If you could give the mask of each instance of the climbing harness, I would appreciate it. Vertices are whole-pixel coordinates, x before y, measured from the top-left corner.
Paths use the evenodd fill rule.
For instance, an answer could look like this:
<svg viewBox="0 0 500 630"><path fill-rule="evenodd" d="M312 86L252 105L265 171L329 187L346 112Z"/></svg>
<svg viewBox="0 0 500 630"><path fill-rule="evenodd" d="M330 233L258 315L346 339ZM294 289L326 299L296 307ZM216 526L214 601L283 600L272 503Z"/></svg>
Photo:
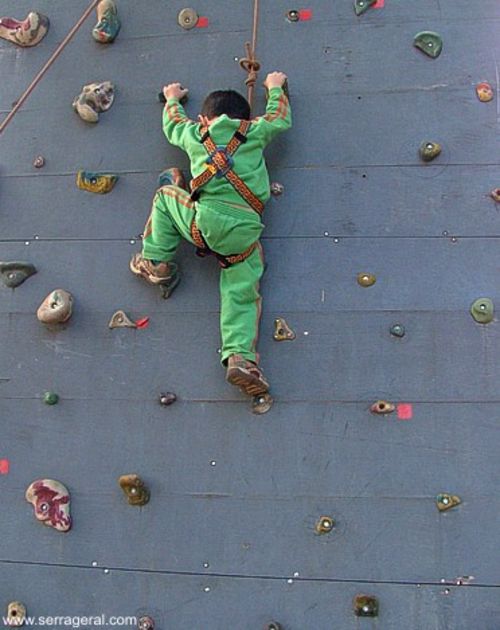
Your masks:
<svg viewBox="0 0 500 630"><path fill-rule="evenodd" d="M193 219L190 230L192 239L196 246L196 255L203 258L204 257L212 255L216 257L221 267L225 269L245 260L251 255L257 246L257 242L254 243L242 253L238 254L233 254L225 256L210 249L197 225L196 220Z"/></svg>

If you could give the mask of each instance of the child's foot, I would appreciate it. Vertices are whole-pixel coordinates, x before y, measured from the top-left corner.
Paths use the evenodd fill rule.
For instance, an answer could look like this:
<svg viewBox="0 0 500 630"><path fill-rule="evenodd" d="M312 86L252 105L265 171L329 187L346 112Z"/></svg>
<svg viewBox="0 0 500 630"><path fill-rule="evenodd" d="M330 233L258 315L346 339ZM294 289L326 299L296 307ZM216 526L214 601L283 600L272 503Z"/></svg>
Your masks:
<svg viewBox="0 0 500 630"><path fill-rule="evenodd" d="M161 285L169 289L169 295L180 281L180 277L178 273L178 266L174 263L170 263L162 262L155 264L150 260L144 258L141 253L136 253L132 258L129 265L130 269L134 275L144 278L147 282L153 285Z"/></svg>
<svg viewBox="0 0 500 630"><path fill-rule="evenodd" d="M168 168L160 173L158 177L158 187L162 187L168 185L172 185L177 186L185 190L187 190L186 182L182 171L178 168Z"/></svg>
<svg viewBox="0 0 500 630"><path fill-rule="evenodd" d="M233 385L238 386L246 395L254 396L266 393L269 389L269 384L264 377L262 372L255 363L245 359L240 355L235 354L229 357L227 365L226 380Z"/></svg>

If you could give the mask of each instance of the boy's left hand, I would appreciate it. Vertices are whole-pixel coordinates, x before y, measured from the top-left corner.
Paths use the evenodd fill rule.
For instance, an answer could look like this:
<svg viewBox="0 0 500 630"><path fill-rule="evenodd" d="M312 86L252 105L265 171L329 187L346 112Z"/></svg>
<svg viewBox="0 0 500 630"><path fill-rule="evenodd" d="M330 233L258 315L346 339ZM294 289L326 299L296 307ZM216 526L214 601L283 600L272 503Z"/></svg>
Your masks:
<svg viewBox="0 0 500 630"><path fill-rule="evenodd" d="M180 83L172 83L164 86L163 91L166 101L171 98L175 98L180 101L182 98L186 97L188 93L188 89L183 87Z"/></svg>

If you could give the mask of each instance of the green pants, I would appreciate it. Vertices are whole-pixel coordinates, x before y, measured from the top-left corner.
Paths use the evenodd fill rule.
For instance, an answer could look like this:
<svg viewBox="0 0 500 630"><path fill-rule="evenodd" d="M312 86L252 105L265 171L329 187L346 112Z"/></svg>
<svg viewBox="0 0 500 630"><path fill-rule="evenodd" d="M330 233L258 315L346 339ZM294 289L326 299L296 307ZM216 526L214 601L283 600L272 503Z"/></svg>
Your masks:
<svg viewBox="0 0 500 630"><path fill-rule="evenodd" d="M213 251L226 256L243 252L259 239L263 226L257 213L252 210L234 207L214 200L208 203L193 202L186 191L176 186L166 185L158 190L153 201L152 211L144 231L142 254L146 259L167 262L172 261L182 237L192 243L191 226L194 218L209 248ZM259 283L264 269L262 248L260 243L247 259L221 271L220 276L220 323L222 342L222 364L226 362L229 356L237 354L257 363L259 358L256 349L262 300L259 291Z"/></svg>

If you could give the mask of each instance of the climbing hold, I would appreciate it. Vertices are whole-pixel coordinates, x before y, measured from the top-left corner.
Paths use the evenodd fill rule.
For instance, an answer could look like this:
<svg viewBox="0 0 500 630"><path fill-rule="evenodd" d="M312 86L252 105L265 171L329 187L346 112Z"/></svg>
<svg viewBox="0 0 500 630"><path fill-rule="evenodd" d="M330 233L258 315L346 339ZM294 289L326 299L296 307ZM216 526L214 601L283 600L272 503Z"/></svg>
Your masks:
<svg viewBox="0 0 500 630"><path fill-rule="evenodd" d="M26 609L25 605L21 602L17 601L13 601L8 604L7 611L7 621L6 625L10 626L19 627L24 625L26 616Z"/></svg>
<svg viewBox="0 0 500 630"><path fill-rule="evenodd" d="M462 502L459 496L444 493L436 495L436 504L439 511L445 511L457 506L461 504Z"/></svg>
<svg viewBox="0 0 500 630"><path fill-rule="evenodd" d="M57 404L59 401L59 395L54 392L45 392L43 399L44 403L51 406Z"/></svg>
<svg viewBox="0 0 500 630"><path fill-rule="evenodd" d="M76 183L78 188L85 191L100 194L105 194L110 192L114 187L120 176L114 174L94 172L80 170L77 172Z"/></svg>
<svg viewBox="0 0 500 630"><path fill-rule="evenodd" d="M167 393L161 393L159 399L160 404L163 406L169 406L173 404L177 399L177 397L175 393L169 392L165 392Z"/></svg>
<svg viewBox="0 0 500 630"><path fill-rule="evenodd" d="M45 163L45 160L43 156L39 155L35 157L35 158L33 161L33 166L38 169L44 167Z"/></svg>
<svg viewBox="0 0 500 630"><path fill-rule="evenodd" d="M394 404L384 400L379 400L371 405L370 410L372 413L382 415L388 414L394 412L396 408Z"/></svg>
<svg viewBox="0 0 500 630"><path fill-rule="evenodd" d="M275 621L271 621L265 625L264 630L283 630L283 628L281 624Z"/></svg>
<svg viewBox="0 0 500 630"><path fill-rule="evenodd" d="M34 46L40 42L46 34L49 28L49 19L45 16L37 12L30 12L23 21L19 21L13 18L4 17L0 18L0 38L7 40L23 47L29 47Z"/></svg>
<svg viewBox="0 0 500 630"><path fill-rule="evenodd" d="M37 310L37 317L40 322L47 324L57 324L64 323L69 320L72 314L73 302L73 296L68 292L62 289L56 289L48 295Z"/></svg>
<svg viewBox="0 0 500 630"><path fill-rule="evenodd" d="M274 401L271 395L267 392L262 394L255 396L252 401L252 413L258 415L262 415L268 412L272 408Z"/></svg>
<svg viewBox="0 0 500 630"><path fill-rule="evenodd" d="M154 630L155 626L155 623L152 617L145 615L147 616L143 616L138 619L138 630Z"/></svg>
<svg viewBox="0 0 500 630"><path fill-rule="evenodd" d="M500 188L496 188L492 190L490 194L492 198L493 198L495 202L500 202Z"/></svg>
<svg viewBox="0 0 500 630"><path fill-rule="evenodd" d="M471 314L475 321L479 323L484 324L490 323L493 319L494 315L494 306L492 301L488 298L479 298L472 303L470 310Z"/></svg>
<svg viewBox="0 0 500 630"><path fill-rule="evenodd" d="M124 475L119 478L119 484L126 495L130 505L141 506L147 504L150 498L150 494L142 479L135 474L127 474L129 475Z"/></svg>
<svg viewBox="0 0 500 630"><path fill-rule="evenodd" d="M321 516L317 522L315 526L315 532L320 535L330 533L333 529L335 525L334 521L331 517L327 516Z"/></svg>
<svg viewBox="0 0 500 630"><path fill-rule="evenodd" d="M284 191L284 185L278 182L272 182L270 186L270 191L273 196L278 196L282 195Z"/></svg>
<svg viewBox="0 0 500 630"><path fill-rule="evenodd" d="M377 1L378 0L355 0L354 4L354 8L356 15L360 15L364 13L370 6L374 5Z"/></svg>
<svg viewBox="0 0 500 630"><path fill-rule="evenodd" d="M394 324L390 329L390 333L391 335L396 337L401 338L405 336L405 328L403 325L399 324Z"/></svg>
<svg viewBox="0 0 500 630"><path fill-rule="evenodd" d="M365 273L358 273L357 276L357 281L359 285L365 287L369 287L376 283L376 278L373 274Z"/></svg>
<svg viewBox="0 0 500 630"><path fill-rule="evenodd" d="M287 14L287 17L288 21L293 22L298 22L300 18L300 15L298 10L289 10Z"/></svg>
<svg viewBox="0 0 500 630"><path fill-rule="evenodd" d="M190 8L184 8L179 12L178 17L178 23L184 30L189 30L195 27L198 21L199 17L197 13L194 9Z"/></svg>
<svg viewBox="0 0 500 630"><path fill-rule="evenodd" d="M98 21L92 32L92 36L97 42L106 44L113 42L119 32L121 25L118 15L117 8L114 0L101 0L97 6L96 12Z"/></svg>
<svg viewBox="0 0 500 630"><path fill-rule="evenodd" d="M186 182L182 170L174 167L163 170L158 177L158 188L169 185L173 185L181 188L185 190L187 189Z"/></svg>
<svg viewBox="0 0 500 630"><path fill-rule="evenodd" d="M89 84L84 86L80 94L73 102L73 108L84 121L92 123L97 123L99 119L99 114L110 109L114 101L114 86L111 82L107 81L106 82Z"/></svg>
<svg viewBox="0 0 500 630"><path fill-rule="evenodd" d="M28 488L25 495L26 500L33 505L36 519L44 523L44 525L52 527L60 531L65 532L70 529L72 523L70 513L70 496L66 487L61 483L55 480L49 479L41 479L33 482Z"/></svg>
<svg viewBox="0 0 500 630"><path fill-rule="evenodd" d="M427 55L433 58L437 58L440 54L442 50L443 44L441 36L437 33L430 31L423 31L416 34L414 38L414 46L416 47Z"/></svg>
<svg viewBox="0 0 500 630"><path fill-rule="evenodd" d="M15 288L22 284L25 280L36 273L37 271L33 264L26 262L15 261L11 262L0 262L0 276L4 284L9 288Z"/></svg>
<svg viewBox="0 0 500 630"><path fill-rule="evenodd" d="M480 82L476 87L476 92L478 99L482 102L488 102L494 99L494 92L492 86L487 82Z"/></svg>
<svg viewBox="0 0 500 630"><path fill-rule="evenodd" d="M374 596L361 594L355 596L353 603L353 608L356 616L363 617L378 617L379 605L378 600Z"/></svg>
<svg viewBox="0 0 500 630"><path fill-rule="evenodd" d="M291 340L297 338L294 332L283 318L276 318L274 324L275 322L275 330L273 336L274 340L278 341Z"/></svg>
<svg viewBox="0 0 500 630"><path fill-rule="evenodd" d="M442 149L440 144L434 142L428 141L424 141L421 145L419 149L419 155L422 161L429 162L436 158L440 154Z"/></svg>
<svg viewBox="0 0 500 630"><path fill-rule="evenodd" d="M112 316L110 320L108 325L110 329L119 328L136 328L136 323L132 322L123 310L117 310Z"/></svg>

